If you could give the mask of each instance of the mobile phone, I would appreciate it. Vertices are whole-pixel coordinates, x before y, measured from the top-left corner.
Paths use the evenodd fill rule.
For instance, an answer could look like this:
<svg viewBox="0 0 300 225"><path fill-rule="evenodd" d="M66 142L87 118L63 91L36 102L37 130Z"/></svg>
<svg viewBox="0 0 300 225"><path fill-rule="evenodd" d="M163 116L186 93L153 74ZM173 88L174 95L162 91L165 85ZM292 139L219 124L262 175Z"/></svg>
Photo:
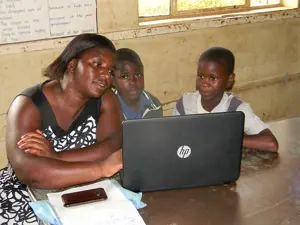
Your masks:
<svg viewBox="0 0 300 225"><path fill-rule="evenodd" d="M95 188L97 189L92 189L83 191L75 192L64 194L61 197L64 204L64 207L69 207L84 204L98 201L102 201L107 199L107 196L105 190L102 188Z"/></svg>

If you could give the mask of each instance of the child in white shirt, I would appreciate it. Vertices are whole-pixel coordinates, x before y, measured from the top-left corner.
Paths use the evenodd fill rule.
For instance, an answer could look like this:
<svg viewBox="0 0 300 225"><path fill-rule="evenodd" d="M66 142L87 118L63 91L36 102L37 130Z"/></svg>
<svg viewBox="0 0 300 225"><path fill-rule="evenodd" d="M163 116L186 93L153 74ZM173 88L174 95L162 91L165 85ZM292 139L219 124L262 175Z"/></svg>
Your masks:
<svg viewBox="0 0 300 225"><path fill-rule="evenodd" d="M276 138L261 119L254 114L249 104L243 102L231 93L225 91L233 86L235 76L234 71L235 58L232 52L227 49L219 47L215 47L207 50L200 56L198 63L198 67L196 83L196 87L197 91L192 93L186 93L178 100L174 109L173 115L177 115L194 114L215 112L242 111L245 115L245 124L244 128L245 134L243 142L243 147L245 148L266 150L274 152L278 152L278 144Z"/></svg>

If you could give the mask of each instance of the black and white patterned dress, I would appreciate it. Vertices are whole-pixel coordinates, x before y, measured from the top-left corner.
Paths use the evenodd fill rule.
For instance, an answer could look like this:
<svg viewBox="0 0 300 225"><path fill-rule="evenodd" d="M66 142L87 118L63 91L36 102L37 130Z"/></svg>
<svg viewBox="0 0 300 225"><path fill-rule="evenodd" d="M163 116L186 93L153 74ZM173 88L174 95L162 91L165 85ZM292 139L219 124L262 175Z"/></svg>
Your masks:
<svg viewBox="0 0 300 225"><path fill-rule="evenodd" d="M65 131L58 126L54 113L42 91L42 87L47 81L42 84L40 84L26 90L20 94L28 97L32 99L33 103L37 106L40 111L42 120L42 130L46 138L53 144L55 151L62 151L81 148L88 146L96 142L96 127L100 112L101 98L97 99L90 99L87 103L85 107L75 121L71 125L67 131ZM0 170L0 225L17 225L38 224L37 219L30 207L28 203L30 200L28 195L26 186L19 181L9 163L6 167Z"/></svg>

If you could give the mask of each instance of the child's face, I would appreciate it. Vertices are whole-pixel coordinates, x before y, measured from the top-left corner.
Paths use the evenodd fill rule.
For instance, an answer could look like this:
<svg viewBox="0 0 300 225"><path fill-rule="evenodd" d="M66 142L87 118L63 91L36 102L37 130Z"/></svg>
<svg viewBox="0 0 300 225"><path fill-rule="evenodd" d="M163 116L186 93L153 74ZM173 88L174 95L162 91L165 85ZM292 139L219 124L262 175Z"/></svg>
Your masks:
<svg viewBox="0 0 300 225"><path fill-rule="evenodd" d="M222 98L223 94L226 90L228 83L229 80L233 79L233 73L232 75L228 75L226 66L216 62L210 61L201 61L198 65L197 77L196 84L196 89L200 92L202 100L207 101L215 100L220 99Z"/></svg>
<svg viewBox="0 0 300 225"><path fill-rule="evenodd" d="M115 71L114 85L118 92L121 97L126 101L137 101L144 88L144 76L142 68L139 67L133 63L129 62L125 62L127 63L123 64L122 68L117 68L116 73Z"/></svg>

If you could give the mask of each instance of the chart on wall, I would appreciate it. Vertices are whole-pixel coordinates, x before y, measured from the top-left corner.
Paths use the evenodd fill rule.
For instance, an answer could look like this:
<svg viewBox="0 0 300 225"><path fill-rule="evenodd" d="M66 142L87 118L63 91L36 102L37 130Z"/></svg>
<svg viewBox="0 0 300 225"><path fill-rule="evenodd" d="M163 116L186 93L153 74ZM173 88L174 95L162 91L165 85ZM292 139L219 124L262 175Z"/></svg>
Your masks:
<svg viewBox="0 0 300 225"><path fill-rule="evenodd" d="M97 33L96 2L96 0L0 0L0 44L4 44L29 41L34 40L46 39L62 37L73 36L83 33Z"/></svg>

